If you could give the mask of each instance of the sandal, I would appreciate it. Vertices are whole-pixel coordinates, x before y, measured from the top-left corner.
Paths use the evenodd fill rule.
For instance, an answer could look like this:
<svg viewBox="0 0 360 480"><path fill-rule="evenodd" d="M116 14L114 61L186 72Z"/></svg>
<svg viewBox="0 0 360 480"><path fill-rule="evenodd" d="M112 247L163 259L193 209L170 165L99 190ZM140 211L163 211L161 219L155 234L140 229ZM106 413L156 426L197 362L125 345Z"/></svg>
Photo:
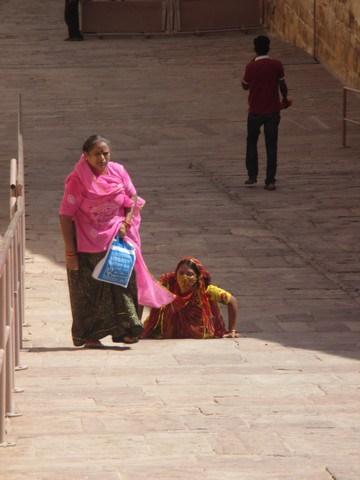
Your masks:
<svg viewBox="0 0 360 480"><path fill-rule="evenodd" d="M133 337L128 335L124 335L126 336L122 337L122 342L126 344L133 344L138 342L139 340L139 338L137 337Z"/></svg>
<svg viewBox="0 0 360 480"><path fill-rule="evenodd" d="M127 335L120 337L112 337L112 341L115 343L124 343L129 344L136 343L140 340L139 339L138 337L134 337Z"/></svg>
<svg viewBox="0 0 360 480"><path fill-rule="evenodd" d="M112 340L112 342L115 343L122 343L123 339L123 337L114 337L113 335Z"/></svg>
<svg viewBox="0 0 360 480"><path fill-rule="evenodd" d="M84 348L91 348L95 349L98 348L102 348L105 346L97 339L93 339L89 338L85 340L84 344Z"/></svg>
<svg viewBox="0 0 360 480"><path fill-rule="evenodd" d="M240 334L234 329L228 332L223 335L223 338L239 338L240 336Z"/></svg>

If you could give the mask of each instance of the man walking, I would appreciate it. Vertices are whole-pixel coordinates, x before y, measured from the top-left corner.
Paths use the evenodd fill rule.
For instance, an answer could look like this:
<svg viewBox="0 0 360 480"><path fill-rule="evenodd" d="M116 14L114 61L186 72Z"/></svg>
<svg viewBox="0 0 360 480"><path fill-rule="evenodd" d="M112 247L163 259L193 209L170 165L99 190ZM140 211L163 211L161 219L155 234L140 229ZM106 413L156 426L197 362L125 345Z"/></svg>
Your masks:
<svg viewBox="0 0 360 480"><path fill-rule="evenodd" d="M249 90L249 110L247 122L247 133L246 166L249 178L245 181L245 185L253 185L257 183L258 169L258 159L257 144L261 126L263 126L264 131L267 159L265 190L276 190L277 151L278 131L280 120L280 109L289 107L291 103L287 98L288 90L285 80L283 66L280 61L270 58L268 54L270 47L270 39L266 36L260 35L254 39L254 44L256 56L246 67L242 83L243 90ZM282 102L280 102L279 89L282 96Z"/></svg>

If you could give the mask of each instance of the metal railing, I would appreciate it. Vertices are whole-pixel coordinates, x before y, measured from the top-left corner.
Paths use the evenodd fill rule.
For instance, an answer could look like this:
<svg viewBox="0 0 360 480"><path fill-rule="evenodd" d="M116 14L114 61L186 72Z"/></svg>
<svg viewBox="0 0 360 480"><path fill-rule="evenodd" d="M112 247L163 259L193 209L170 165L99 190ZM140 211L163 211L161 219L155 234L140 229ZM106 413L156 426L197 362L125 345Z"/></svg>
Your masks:
<svg viewBox="0 0 360 480"><path fill-rule="evenodd" d="M22 347L22 329L24 318L24 269L25 247L25 213L24 190L24 167L23 144L21 110L21 98L19 95L18 116L18 158L10 160L10 222L3 238L3 243L0 249L0 443L1 447L13 446L14 443L6 441L6 418L22 415L15 411L14 400L14 394L23 391L15 388L15 371L28 368L20 365L20 351Z"/></svg>
<svg viewBox="0 0 360 480"><path fill-rule="evenodd" d="M348 92L357 93L355 94L360 94L360 90L348 87L344 86L346 87L343 87L343 111L342 132L342 143L343 147L347 147L347 123L355 124L356 125L360 125L360 121L358 120L351 119L347 117L348 103Z"/></svg>
<svg viewBox="0 0 360 480"><path fill-rule="evenodd" d="M263 19L263 0L196 0L150 0L146 2L135 0L83 0L80 4L81 31L86 34L112 35L116 34L152 34L163 35L188 34L211 32L220 32L236 30L247 30L261 27Z"/></svg>

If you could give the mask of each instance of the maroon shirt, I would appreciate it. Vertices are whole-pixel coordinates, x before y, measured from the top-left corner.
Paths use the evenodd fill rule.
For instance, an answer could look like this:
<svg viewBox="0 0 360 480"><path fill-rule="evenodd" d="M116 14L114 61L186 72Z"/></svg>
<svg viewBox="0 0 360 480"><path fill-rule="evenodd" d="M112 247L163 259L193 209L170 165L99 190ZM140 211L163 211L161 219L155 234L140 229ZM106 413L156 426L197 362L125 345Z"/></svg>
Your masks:
<svg viewBox="0 0 360 480"><path fill-rule="evenodd" d="M246 67L244 77L242 83L249 86L249 95L248 99L249 105L249 112L256 114L269 114L275 112L279 112L281 108L279 93L279 81L284 78L284 70L281 62L266 56L252 60Z"/></svg>

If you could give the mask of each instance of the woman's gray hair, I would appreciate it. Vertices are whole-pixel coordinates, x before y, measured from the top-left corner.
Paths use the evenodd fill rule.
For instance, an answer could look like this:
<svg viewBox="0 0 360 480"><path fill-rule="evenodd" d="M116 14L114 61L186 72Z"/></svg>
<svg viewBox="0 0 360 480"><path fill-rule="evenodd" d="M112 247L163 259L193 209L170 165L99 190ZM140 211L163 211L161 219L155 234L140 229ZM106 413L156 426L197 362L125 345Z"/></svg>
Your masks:
<svg viewBox="0 0 360 480"><path fill-rule="evenodd" d="M110 141L104 137L100 135L94 134L87 138L87 139L84 143L82 148L83 152L88 153L90 152L97 143L103 142L110 146Z"/></svg>

